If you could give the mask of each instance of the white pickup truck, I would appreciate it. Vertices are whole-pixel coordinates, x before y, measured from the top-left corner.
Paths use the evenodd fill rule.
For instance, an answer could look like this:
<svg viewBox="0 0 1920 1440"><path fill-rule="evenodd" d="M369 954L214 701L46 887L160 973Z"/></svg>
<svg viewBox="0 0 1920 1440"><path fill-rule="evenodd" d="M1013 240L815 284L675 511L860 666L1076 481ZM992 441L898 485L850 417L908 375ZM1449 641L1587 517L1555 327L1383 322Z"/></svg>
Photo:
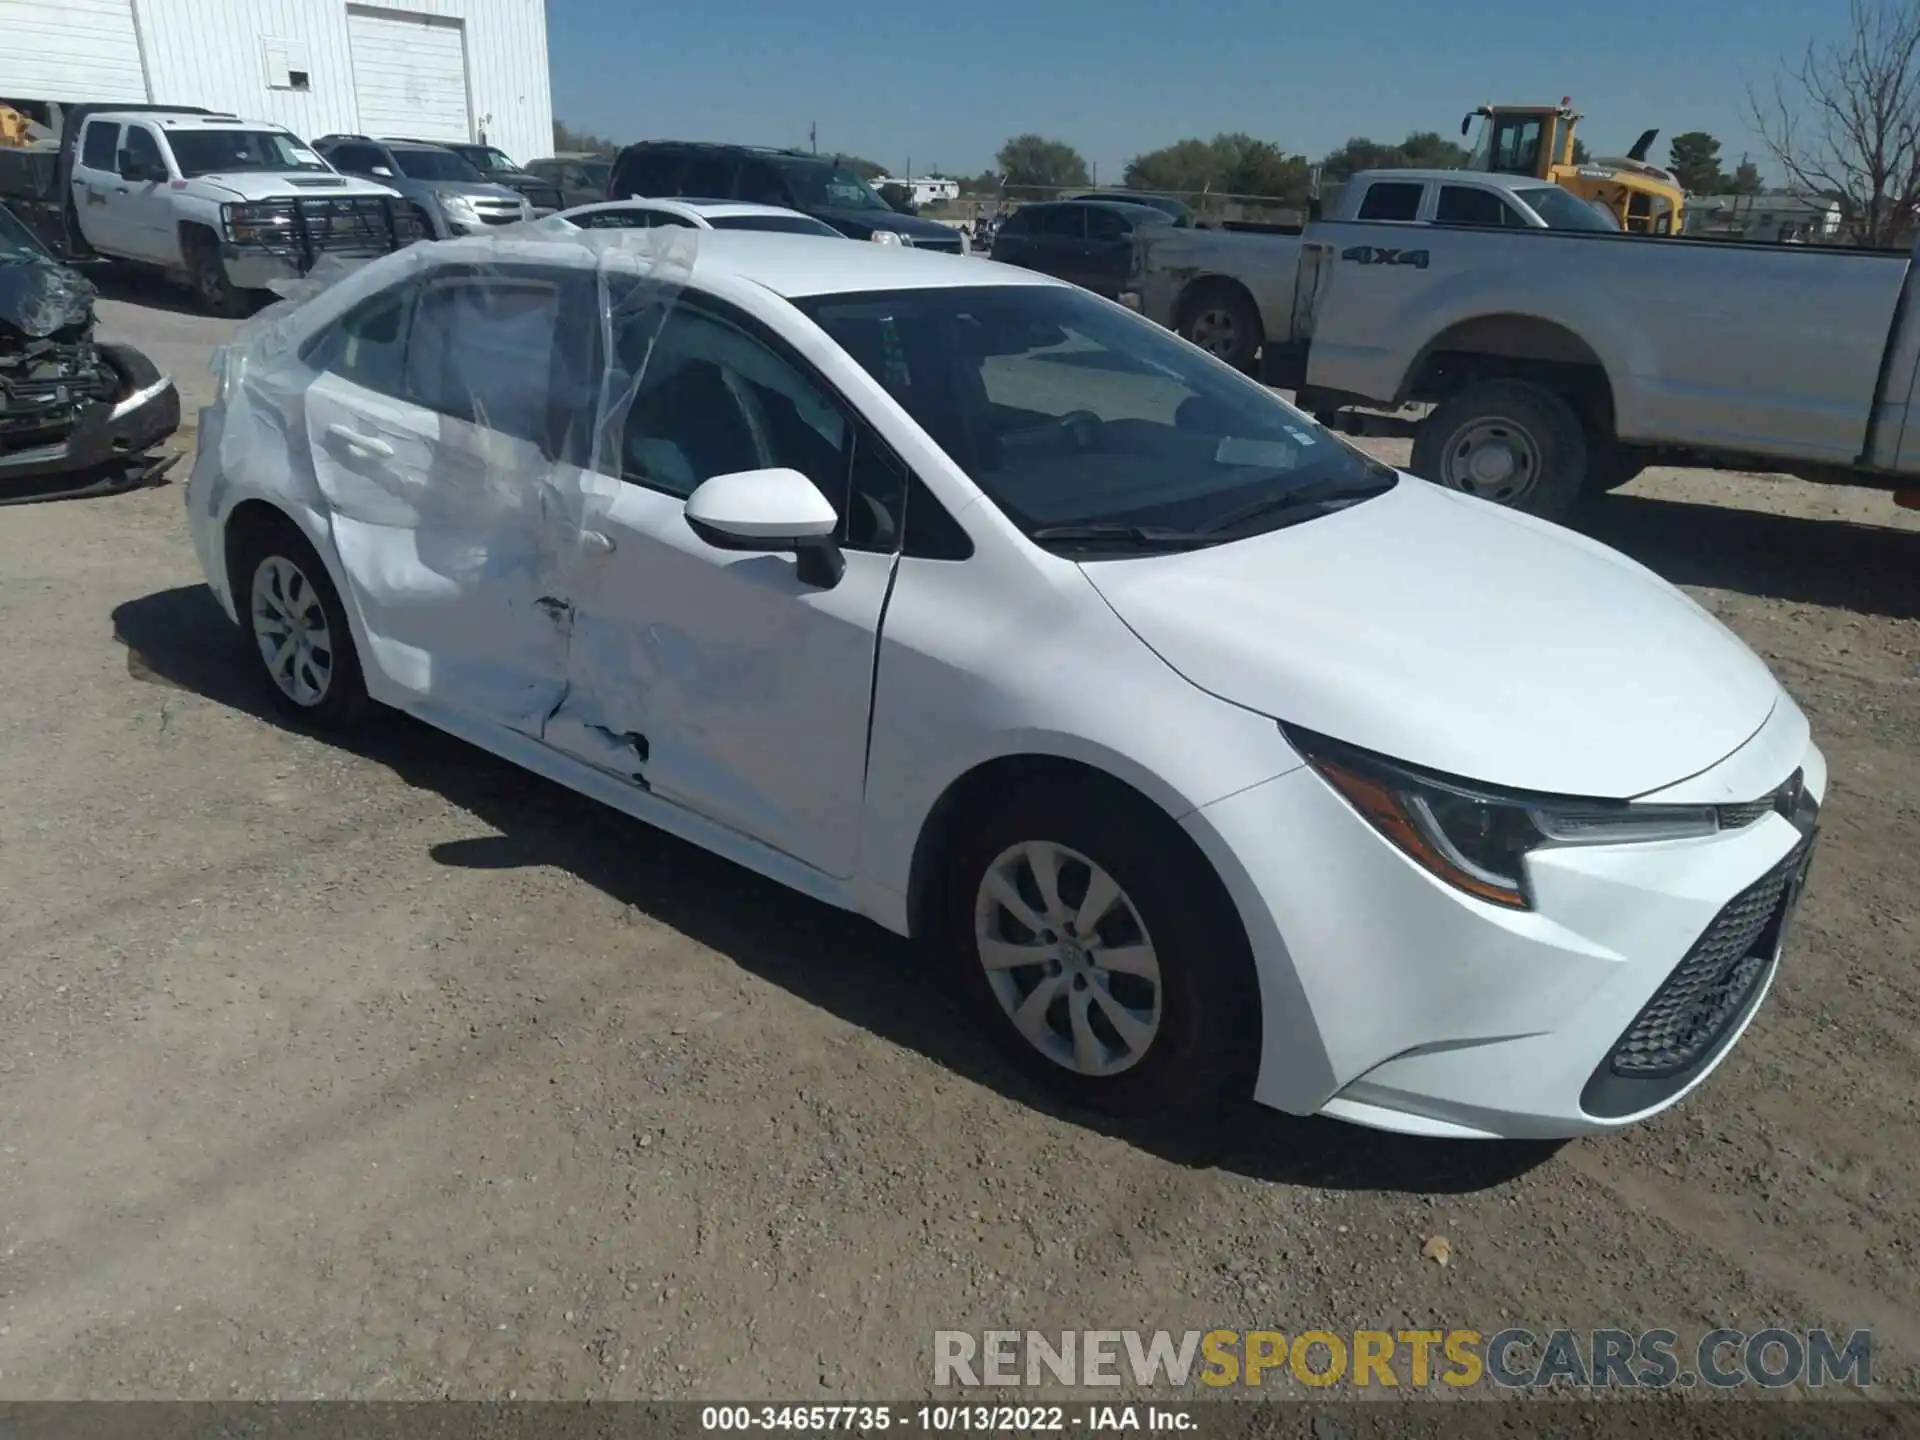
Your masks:
<svg viewBox="0 0 1920 1440"><path fill-rule="evenodd" d="M0 151L0 197L62 259L108 258L160 270L188 282L204 307L216 314L243 314L273 282L305 274L323 253L350 258L386 253L421 237L412 209L388 186L338 173L304 142L280 126L196 110L130 106L69 107L57 148Z"/></svg>
<svg viewBox="0 0 1920 1440"><path fill-rule="evenodd" d="M1564 515L1586 494L1619 487L1652 462L1771 471L1896 491L1904 504L1920 499L1920 414L1907 418L1920 374L1920 315L1910 293L1909 253L1628 236L1598 219L1591 205L1534 179L1463 172L1377 171L1353 177L1330 218L1311 221L1298 236L1155 229L1141 234L1124 302L1228 359L1296 391L1301 405L1325 417L1344 408L1434 407L1415 425L1412 470L1433 481L1551 519ZM1465 192L1497 192L1498 210Z"/></svg>

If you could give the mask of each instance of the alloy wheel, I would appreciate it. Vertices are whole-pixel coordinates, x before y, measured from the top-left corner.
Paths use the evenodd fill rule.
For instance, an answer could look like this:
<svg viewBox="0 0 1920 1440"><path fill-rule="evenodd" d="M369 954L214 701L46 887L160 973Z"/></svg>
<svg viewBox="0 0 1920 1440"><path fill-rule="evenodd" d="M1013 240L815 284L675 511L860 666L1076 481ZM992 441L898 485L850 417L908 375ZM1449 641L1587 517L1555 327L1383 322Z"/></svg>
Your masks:
<svg viewBox="0 0 1920 1440"><path fill-rule="evenodd" d="M284 695L302 708L316 707L326 699L333 676L334 651L327 615L316 590L299 566L282 555L265 557L255 570L251 592L251 627L263 661L271 678Z"/></svg>
<svg viewBox="0 0 1920 1440"><path fill-rule="evenodd" d="M1133 903L1111 875L1084 855L1053 842L1029 841L1007 848L988 868L978 888L974 916L977 953L993 995L1018 1032L1041 1054L1066 1069L1094 1079L1116 1075L1140 1063L1153 1043L1162 1022L1163 991L1155 947Z"/></svg>

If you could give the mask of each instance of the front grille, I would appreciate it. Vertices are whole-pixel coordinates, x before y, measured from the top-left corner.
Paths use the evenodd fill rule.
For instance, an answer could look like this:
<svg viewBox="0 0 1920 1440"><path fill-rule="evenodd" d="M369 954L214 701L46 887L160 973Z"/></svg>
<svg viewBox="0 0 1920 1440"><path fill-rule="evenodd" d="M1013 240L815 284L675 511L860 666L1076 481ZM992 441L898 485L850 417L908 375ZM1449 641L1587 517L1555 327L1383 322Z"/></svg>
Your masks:
<svg viewBox="0 0 1920 1440"><path fill-rule="evenodd" d="M343 198L300 198L298 204L309 245L315 251L386 250L390 243L389 219L384 196Z"/></svg>
<svg viewBox="0 0 1920 1440"><path fill-rule="evenodd" d="M1613 1074L1629 1079L1657 1079L1677 1074L1699 1061L1723 1036L1772 965L1784 925L1797 898L1811 846L1809 839L1749 888L1728 903L1627 1029L1609 1059Z"/></svg>
<svg viewBox="0 0 1920 1440"><path fill-rule="evenodd" d="M1804 770L1796 770L1791 777L1773 792L1750 802L1717 806L1718 825L1723 830L1739 829L1756 822L1769 813L1777 813L1790 820L1794 819L1804 788Z"/></svg>
<svg viewBox="0 0 1920 1440"><path fill-rule="evenodd" d="M518 222L522 217L522 208L518 199L510 200L503 198L476 197L472 203L481 221L489 225L504 225Z"/></svg>

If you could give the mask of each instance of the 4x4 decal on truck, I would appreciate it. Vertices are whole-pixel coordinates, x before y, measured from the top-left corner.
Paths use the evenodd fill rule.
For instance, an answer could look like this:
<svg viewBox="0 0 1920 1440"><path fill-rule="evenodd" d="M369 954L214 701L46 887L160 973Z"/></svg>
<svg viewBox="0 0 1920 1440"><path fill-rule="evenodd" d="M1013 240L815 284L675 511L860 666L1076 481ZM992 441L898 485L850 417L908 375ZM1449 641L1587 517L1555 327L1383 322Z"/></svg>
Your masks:
<svg viewBox="0 0 1920 1440"><path fill-rule="evenodd" d="M1341 254L1341 259L1365 265L1409 265L1420 270L1429 266L1429 252L1425 250L1403 250L1363 245L1346 248Z"/></svg>

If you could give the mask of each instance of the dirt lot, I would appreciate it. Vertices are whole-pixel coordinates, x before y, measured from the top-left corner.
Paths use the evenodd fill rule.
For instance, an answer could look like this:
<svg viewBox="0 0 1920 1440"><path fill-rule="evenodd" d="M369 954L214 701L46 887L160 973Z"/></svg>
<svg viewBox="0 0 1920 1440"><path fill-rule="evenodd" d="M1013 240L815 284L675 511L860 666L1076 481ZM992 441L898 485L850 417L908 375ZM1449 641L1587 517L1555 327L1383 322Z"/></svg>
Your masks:
<svg viewBox="0 0 1920 1440"><path fill-rule="evenodd" d="M1771 662L1808 711L1833 767L1825 840L1787 966L1749 1037L1700 1095L1643 1129L1559 1148L1427 1144L1249 1110L1182 1133L1101 1127L1048 1108L991 1056L913 949L407 722L392 720L341 747L277 725L197 577L178 489L0 511L0 1306L0 1393L9 1396L914 1396L928 1390L935 1328L1450 1326L1872 1327L1881 1392L1920 1393L1920 976L1920 519L1875 496L1770 479L1663 472L1605 503L1592 527L1702 597ZM221 322L108 303L110 331L149 347L198 402ZM1434 1234L1452 1242L1445 1268L1420 1256Z"/></svg>

